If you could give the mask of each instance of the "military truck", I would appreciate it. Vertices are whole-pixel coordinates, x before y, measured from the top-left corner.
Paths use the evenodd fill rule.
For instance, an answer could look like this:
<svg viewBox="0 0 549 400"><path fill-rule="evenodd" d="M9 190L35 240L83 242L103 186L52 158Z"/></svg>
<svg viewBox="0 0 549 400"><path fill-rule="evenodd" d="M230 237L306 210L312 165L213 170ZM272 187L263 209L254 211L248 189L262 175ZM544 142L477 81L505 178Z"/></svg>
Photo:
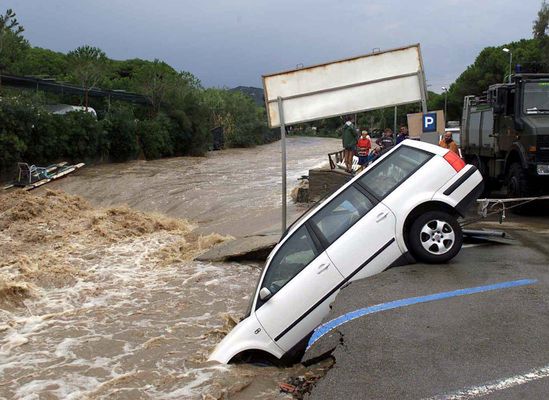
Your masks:
<svg viewBox="0 0 549 400"><path fill-rule="evenodd" d="M481 172L489 189L496 190L506 186L507 197L523 197L549 194L549 73L525 74L513 74L509 83L493 84L483 96L466 96L464 100L461 136L461 151L466 161L475 165Z"/></svg>

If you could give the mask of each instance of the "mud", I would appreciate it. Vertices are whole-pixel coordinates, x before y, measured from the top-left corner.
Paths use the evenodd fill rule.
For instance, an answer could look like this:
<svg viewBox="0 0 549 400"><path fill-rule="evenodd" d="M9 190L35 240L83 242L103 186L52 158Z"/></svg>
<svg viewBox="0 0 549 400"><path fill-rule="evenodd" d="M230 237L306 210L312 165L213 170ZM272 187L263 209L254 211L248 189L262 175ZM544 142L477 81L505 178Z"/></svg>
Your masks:
<svg viewBox="0 0 549 400"><path fill-rule="evenodd" d="M42 398L63 399L151 399L221 399L290 398L289 394L280 393L277 383L308 373L302 366L285 369L250 365L221 365L206 361L209 353L244 313L261 268L257 263L214 263L190 261L197 255L215 244L232 239L231 233L241 234L257 228L268 229L274 221L263 222L261 215L278 214L270 176L263 171L255 172L264 189L255 192L256 184L223 170L214 177L207 173L176 183L181 192L208 192L194 200L188 221L178 198L168 198L174 182L169 180L147 186L151 165L135 163L128 167L139 177L138 182L127 178L114 167L111 176L102 176L106 166L90 168L83 176L71 176L53 186L33 192L13 192L0 195L0 397L26 399ZM279 161L261 152L273 150L268 148L216 154L212 159L219 165L241 167L241 155L250 154L251 159ZM290 176L298 176L320 160L295 156ZM175 163L193 165L195 159L159 160L152 169L166 172ZM296 142L296 149L315 147L314 142ZM200 168L210 169L212 160L205 157ZM167 199L165 206L157 207L152 199ZM121 192L130 206L118 202ZM236 210L246 210L244 223L242 213L235 216ZM232 182L227 191L220 181ZM214 207L228 202L220 211Z"/></svg>

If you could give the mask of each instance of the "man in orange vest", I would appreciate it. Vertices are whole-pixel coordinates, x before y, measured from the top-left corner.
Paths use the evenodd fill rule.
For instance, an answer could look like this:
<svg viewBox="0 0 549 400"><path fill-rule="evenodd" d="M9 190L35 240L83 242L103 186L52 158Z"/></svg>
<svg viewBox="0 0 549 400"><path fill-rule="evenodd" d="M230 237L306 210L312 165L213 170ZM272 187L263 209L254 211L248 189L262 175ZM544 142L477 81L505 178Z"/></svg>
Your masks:
<svg viewBox="0 0 549 400"><path fill-rule="evenodd" d="M453 152L459 156L460 156L457 144L453 141L452 134L452 132L446 131L444 135L442 140L439 142L439 146L448 149Z"/></svg>

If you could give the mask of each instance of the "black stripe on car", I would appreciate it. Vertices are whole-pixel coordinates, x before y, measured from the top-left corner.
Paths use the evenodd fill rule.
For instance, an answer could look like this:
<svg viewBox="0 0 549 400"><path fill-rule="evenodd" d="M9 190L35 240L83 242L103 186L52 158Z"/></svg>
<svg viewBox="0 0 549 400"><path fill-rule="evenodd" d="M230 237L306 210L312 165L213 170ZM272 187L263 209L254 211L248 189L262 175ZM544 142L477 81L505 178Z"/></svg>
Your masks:
<svg viewBox="0 0 549 400"><path fill-rule="evenodd" d="M470 177L478 170L475 166L470 166L472 167L468 170L457 180L443 192L444 195L449 196Z"/></svg>
<svg viewBox="0 0 549 400"><path fill-rule="evenodd" d="M385 250L393 243L395 242L395 238L393 238L384 245L354 271L329 292L291 324L274 339L275 341L279 340L298 324L304 319L319 306L324 302L351 279Z"/></svg>

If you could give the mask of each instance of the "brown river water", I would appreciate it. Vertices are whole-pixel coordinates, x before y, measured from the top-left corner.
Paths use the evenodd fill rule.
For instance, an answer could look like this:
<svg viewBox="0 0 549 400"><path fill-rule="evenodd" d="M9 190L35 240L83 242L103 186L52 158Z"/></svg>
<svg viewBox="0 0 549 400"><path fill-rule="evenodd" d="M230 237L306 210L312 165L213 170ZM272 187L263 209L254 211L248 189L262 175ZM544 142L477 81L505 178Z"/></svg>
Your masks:
<svg viewBox="0 0 549 400"><path fill-rule="evenodd" d="M249 365L222 365L206 361L209 353L244 312L262 265L251 263L208 263L192 261L194 257L219 242L256 233L277 233L280 228L280 157L279 142L251 149L234 149L211 153L201 158L187 157L86 167L73 175L30 193L16 192L0 194L0 398L35 399L268 399L287 398L276 385L289 377L319 373L327 366L278 368ZM327 160L326 153L340 149L340 140L314 138L290 138L288 145L288 188L295 186L299 177ZM293 218L302 210L290 204L289 215Z"/></svg>

